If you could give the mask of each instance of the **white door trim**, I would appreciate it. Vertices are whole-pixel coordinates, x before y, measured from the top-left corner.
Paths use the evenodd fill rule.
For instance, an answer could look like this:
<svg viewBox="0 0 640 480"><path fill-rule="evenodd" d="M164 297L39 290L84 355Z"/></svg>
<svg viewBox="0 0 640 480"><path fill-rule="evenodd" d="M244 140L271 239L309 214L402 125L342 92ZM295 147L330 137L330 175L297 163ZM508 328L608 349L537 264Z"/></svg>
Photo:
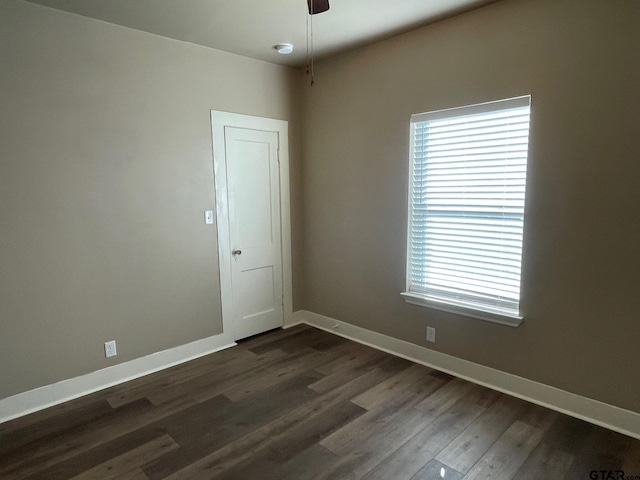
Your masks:
<svg viewBox="0 0 640 480"><path fill-rule="evenodd" d="M286 325L292 321L293 310L292 299L291 231L290 212L290 197L288 139L288 125L287 121L212 110L211 115L213 147L213 158L216 206L218 250L223 327L223 333L233 335L233 326L232 322L234 310L231 280L231 263L232 259L229 235L229 223L227 199L227 178L224 127L230 127L277 132L279 140L280 213L281 223L283 298L283 324Z"/></svg>

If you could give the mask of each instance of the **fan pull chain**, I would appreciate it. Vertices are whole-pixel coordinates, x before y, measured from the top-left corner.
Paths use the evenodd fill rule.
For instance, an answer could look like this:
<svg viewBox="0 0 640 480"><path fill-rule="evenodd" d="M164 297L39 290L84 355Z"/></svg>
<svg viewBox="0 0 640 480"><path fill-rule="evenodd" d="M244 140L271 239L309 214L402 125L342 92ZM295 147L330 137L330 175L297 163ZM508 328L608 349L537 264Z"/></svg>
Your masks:
<svg viewBox="0 0 640 480"><path fill-rule="evenodd" d="M314 48L313 25L313 20L315 1L313 0L309 4L310 8L310 12L307 18L307 76L311 75L311 80L310 84L312 88L315 84L314 77Z"/></svg>

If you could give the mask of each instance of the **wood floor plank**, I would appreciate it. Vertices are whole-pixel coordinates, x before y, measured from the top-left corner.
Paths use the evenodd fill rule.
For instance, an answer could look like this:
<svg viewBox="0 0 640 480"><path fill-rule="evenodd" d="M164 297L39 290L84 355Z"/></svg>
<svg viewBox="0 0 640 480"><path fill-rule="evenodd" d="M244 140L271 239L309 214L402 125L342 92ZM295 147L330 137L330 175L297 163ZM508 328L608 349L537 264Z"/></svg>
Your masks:
<svg viewBox="0 0 640 480"><path fill-rule="evenodd" d="M334 355L333 359L317 369L321 373L327 376L337 372L343 372L353 370L358 370L364 366L368 365L374 365L383 359L388 357L383 352L363 345L358 344L356 345L346 345L343 347L340 346L334 349Z"/></svg>
<svg viewBox="0 0 640 480"><path fill-rule="evenodd" d="M18 475L18 478L26 478L32 480L40 479L55 480L65 480L79 474L113 458L126 453L140 446L151 442L165 434L164 431L151 428L142 428L116 438L97 445L90 449L83 451L65 460L54 462L46 468L28 476Z"/></svg>
<svg viewBox="0 0 640 480"><path fill-rule="evenodd" d="M97 479L106 480L116 480L120 477L136 470L145 463L163 455L169 451L179 448L179 446L170 436L166 434L158 438L124 453L71 478L71 480L93 480Z"/></svg>
<svg viewBox="0 0 640 480"><path fill-rule="evenodd" d="M370 386L372 380L376 382L388 377L389 373L379 369L363 374L360 387L351 383L336 391L324 395L322 399L318 399L315 408L300 408L297 415L286 414L283 421L277 421L272 425L265 426L261 432L265 434L261 442L259 438L251 444L251 452L263 451L262 462L263 466L269 463L264 458L277 458L277 462L281 462L286 458L284 451L292 449L281 447L292 441L289 437L298 437L294 444L307 446L302 437L308 439L317 429L314 425L322 425L323 435L330 432L325 423L331 418L340 418L330 412L317 407L333 404L338 400L345 400L366 389ZM251 472L244 469L252 469L256 458L252 452L251 459L245 455L238 457L227 451L214 454L177 473L170 478L209 478L242 478L251 478ZM237 464L246 459L247 463L239 470L234 469ZM350 409L357 409L358 414L362 412L362 408L351 404ZM265 439L269 439L271 443L267 445L271 450L265 450ZM402 429L405 425L396 426L396 431ZM228 477L225 471L233 472ZM364 381L369 378L369 382Z"/></svg>
<svg viewBox="0 0 640 480"><path fill-rule="evenodd" d="M355 429L355 436L351 424L342 429L346 431L346 435L338 434L338 438L331 438L321 441L320 444L340 457L340 460L326 470L318 479L362 478L389 456L399 449L417 434L433 423L434 418L425 412L413 409L407 409L385 419L375 415ZM376 411L371 411L357 419L353 424Z"/></svg>
<svg viewBox="0 0 640 480"><path fill-rule="evenodd" d="M91 394L68 401L9 421L0 424L0 436L4 437L16 431L28 428L33 425L43 423L43 425L52 418L64 415L69 412L72 412L85 407L97 404L106 400L106 396L102 390Z"/></svg>
<svg viewBox="0 0 640 480"><path fill-rule="evenodd" d="M418 404L415 408L428 413L434 417L437 417L452 407L460 398L473 389L476 385L461 379L453 379L441 388L437 390L431 395Z"/></svg>
<svg viewBox="0 0 640 480"><path fill-rule="evenodd" d="M386 397L379 403L371 408L371 410L379 408L395 410L399 408L406 409L414 407L434 392L443 387L447 383L444 380L427 375L427 379L413 384L408 388L397 391L395 395ZM433 416L429 412L428 416Z"/></svg>
<svg viewBox="0 0 640 480"><path fill-rule="evenodd" d="M259 371L284 360L288 356L283 350L271 350L263 355L257 356L251 361L227 368L213 371L207 374L198 376L188 383L188 390L186 389L184 384L163 384L145 396L155 405L161 405L184 396L186 390L197 401L203 401L221 394L226 389L235 384L243 381L247 378L256 375L255 371Z"/></svg>
<svg viewBox="0 0 640 480"><path fill-rule="evenodd" d="M515 421L488 451L473 467L463 480L479 480L483 479L500 480L510 480L520 468L533 450L539 443L543 435L543 431L520 421Z"/></svg>
<svg viewBox="0 0 640 480"><path fill-rule="evenodd" d="M434 369L430 374L431 375L441 379L449 381L455 379L456 377L450 374L443 372Z"/></svg>
<svg viewBox="0 0 640 480"><path fill-rule="evenodd" d="M319 444L339 455L339 460L314 477L317 480L362 479L383 460L399 449L434 420L425 412L413 409L409 409L383 422L380 418L369 424L369 430L360 430L360 435L352 437L348 443L339 444L340 451L336 453L337 447L332 440L326 443L323 439ZM374 412L368 412L353 423ZM345 429L352 430L349 424ZM326 447L328 443L332 448Z"/></svg>
<svg viewBox="0 0 640 480"><path fill-rule="evenodd" d="M222 392L229 398L234 401L239 401L275 385L293 378L309 370L313 370L317 366L324 363L330 358L326 353L313 350L303 350L304 354L299 355L294 362L289 361L277 362L273 368L266 368L261 370L250 376L240 383L234 383L230 385Z"/></svg>
<svg viewBox="0 0 640 480"><path fill-rule="evenodd" d="M181 470L167 477L172 480L178 480L183 478L208 480L222 470L229 469L251 457L252 452L264 447L266 443L285 435L296 428L304 428L304 424L328 409L359 394L376 384L387 379L391 374L387 371L377 368L362 373L358 378L307 402L302 403L259 429L229 444L186 466Z"/></svg>
<svg viewBox="0 0 640 480"><path fill-rule="evenodd" d="M223 395L220 395L201 403L197 403L155 422L150 426L169 432L174 439L184 447L193 442L197 442L200 437L210 433L222 436L221 428L230 420L241 414L242 410L233 402Z"/></svg>
<svg viewBox="0 0 640 480"><path fill-rule="evenodd" d="M251 456L244 462L225 469L211 478L217 480L235 480L241 478L278 478L277 471L282 465L300 453L316 444L325 437L362 414L365 410L349 402L344 402L326 411L301 425L290 430L287 434L266 443L261 449L253 451Z"/></svg>
<svg viewBox="0 0 640 480"><path fill-rule="evenodd" d="M134 470L121 475L114 480L148 480L148 478L140 468Z"/></svg>
<svg viewBox="0 0 640 480"><path fill-rule="evenodd" d="M295 353L297 350L310 348L314 350L316 345L324 345L324 342L331 341L332 334L323 330L314 328L310 328L308 331L306 336L302 337L297 341L288 341L282 345L283 350L289 353ZM324 347L323 350L327 350Z"/></svg>
<svg viewBox="0 0 640 480"><path fill-rule="evenodd" d="M344 478L344 474L339 468L346 468L354 474L360 470L370 468L363 461L362 451L367 451L366 455L375 459L374 451L393 449L393 445L402 443L405 437L413 435L410 430L416 429L419 423L418 418L424 416L424 413L415 411L415 417L405 415L394 423L389 422L383 427L377 426L383 429L384 433L377 432L376 441L370 442L365 435L357 444L358 452L353 452L353 445L346 457L337 461L334 466L337 470L323 465L323 471L317 474L321 478ZM262 453L263 458L257 457L260 463L264 466L270 464L274 469L283 459L284 452L293 447L282 448L292 441L289 437L294 436L294 444L300 444L306 447L309 437L315 430L313 421L304 423L286 431L279 429L271 429L272 433L280 434L284 438L271 444ZM230 472L219 473L210 478L254 478L256 456L252 456L251 460L239 469L231 468ZM325 419L317 417L321 426L329 417ZM351 408L358 408L358 415L363 410L351 403ZM327 428L323 426L323 435L329 433ZM371 436L375 433L368 429L366 434ZM316 438L319 442L322 446L322 438Z"/></svg>
<svg viewBox="0 0 640 480"><path fill-rule="evenodd" d="M462 399L411 438L393 453L381 460L364 478L368 480L408 480L418 472L430 461L447 445L469 426L486 408L479 404L472 398Z"/></svg>
<svg viewBox="0 0 640 480"><path fill-rule="evenodd" d="M321 330L310 328L297 329L292 335L282 335L270 342L264 343L261 345L255 345L247 344L247 348L253 352L260 355L274 349L279 349L289 353L293 353L298 350L312 347L313 344L317 343L326 338L329 334Z"/></svg>
<svg viewBox="0 0 640 480"><path fill-rule="evenodd" d="M335 462L326 464L312 476L313 480L359 480L364 474L362 470L370 467L368 466L376 461L376 453L372 452L367 452L358 456L352 455L344 457L338 457Z"/></svg>
<svg viewBox="0 0 640 480"><path fill-rule="evenodd" d="M541 479L548 480L563 480L570 469L575 457L563 451L552 447L548 444L541 442L532 453L513 478L513 480L537 480Z"/></svg>
<svg viewBox="0 0 640 480"><path fill-rule="evenodd" d="M521 414L528 406L524 401L503 394L497 401L480 416L463 432L440 452L435 459L461 473L466 474L473 466L489 449L493 444L509 427L517 416Z"/></svg>
<svg viewBox="0 0 640 480"><path fill-rule="evenodd" d="M498 401L503 395L502 393L488 388L480 385L476 385L468 392L461 397L466 401L470 401L474 402L483 407L488 408Z"/></svg>
<svg viewBox="0 0 640 480"><path fill-rule="evenodd" d="M409 367L405 364L397 361L397 359L392 358L387 355L369 355L370 352L364 351L360 361L350 361L346 363L344 368L327 375L308 387L319 393L324 393L340 387L342 385L357 378L365 372L374 368L384 370L394 374L404 370ZM324 375L325 370L323 366L315 370Z"/></svg>
<svg viewBox="0 0 640 480"><path fill-rule="evenodd" d="M318 444L316 444L302 452L285 463L278 469L273 478L280 480L311 480L326 469L327 465L332 465L336 463L339 458Z"/></svg>
<svg viewBox="0 0 640 480"><path fill-rule="evenodd" d="M351 342L346 338L331 334L327 334L325 338L320 339L317 343L313 343L311 346L312 348L317 350L322 351L334 350L337 346L347 345Z"/></svg>
<svg viewBox="0 0 640 480"><path fill-rule="evenodd" d="M294 354L289 354L279 350L271 350L258 358L249 369L234 375L225 375L224 378L216 380L210 379L198 383L198 387L193 394L194 398L198 401L204 401L215 396L240 390L247 386L248 390L244 396L252 395L256 390L249 387L256 382L261 382L265 375L276 375L284 369L290 368L294 366L300 361L312 356L318 361L322 362L323 354L319 352L303 351L299 351ZM287 379L292 377L287 375Z"/></svg>
<svg viewBox="0 0 640 480"><path fill-rule="evenodd" d="M208 454L193 461L184 463L170 472L160 470L157 465L150 465L151 473L147 478L157 478L167 480L181 480L185 479L194 480L211 480L215 475L239 464L251 457L252 453L256 450L264 447L270 440L264 433L259 430L254 430L246 435L228 443L219 449L212 448ZM158 472L157 476L154 472Z"/></svg>
<svg viewBox="0 0 640 480"><path fill-rule="evenodd" d="M143 467L143 471L152 480L164 478L209 456L210 452L215 452L228 444L232 444L252 432L257 431L266 424L277 419L298 405L314 398L317 394L306 388L309 378L299 377L264 391L264 395L256 395L241 402L229 402L229 406L223 409L203 409L199 422L191 415L185 411L184 416L161 420L154 425L165 429L181 446L180 450L169 453ZM264 439L258 438L257 443Z"/></svg>
<svg viewBox="0 0 640 480"><path fill-rule="evenodd" d="M58 436L63 432L75 427L92 421L105 415L112 413L113 409L106 400L101 399L91 403L67 410L53 410L44 418L38 422L33 424L27 425L21 428L11 430L7 428L7 433L1 432L2 440L0 444L0 463L18 449L28 444L53 436Z"/></svg>
<svg viewBox="0 0 640 480"><path fill-rule="evenodd" d="M288 431L331 408L340 403L347 401L376 384L387 379L392 375L390 372L377 368L362 373L359 377L317 397L291 410L272 422L264 426L262 429L266 434L273 438L282 435L286 435Z"/></svg>
<svg viewBox="0 0 640 480"><path fill-rule="evenodd" d="M208 380L221 374L228 376L245 369L247 362L256 359L257 355L243 348L230 348L219 352L217 356L210 355L176 366L153 375L140 378L121 386L114 387L107 398L110 405L115 408L135 400L148 397L165 388L179 389L196 378L203 377Z"/></svg>
<svg viewBox="0 0 640 480"><path fill-rule="evenodd" d="M52 467L61 462L70 461L73 457L84 458L94 449L138 430L143 429L158 420L164 418L193 405L193 401L181 399L157 408L150 404L147 399L136 401L114 410L112 414L106 415L98 419L71 429L52 439L35 442L26 446L25 454L17 456L13 462L6 464L10 471L19 471L24 476ZM0 469L5 470L5 465L1 465Z"/></svg>
<svg viewBox="0 0 640 480"><path fill-rule="evenodd" d="M411 401L411 397L403 398L399 401L396 395L387 397L385 401L365 413L344 427L320 442L321 445L337 455L352 454L360 455L365 451L375 452L379 448L386 451L387 447L380 444L388 441L390 446L400 441L399 446L404 442L399 439L407 440L419 430L432 421L434 417L429 413L414 409L415 401ZM397 377L408 369L404 369L380 383L388 385L389 380ZM370 438L378 439L378 445L370 445ZM395 368L403 368L404 364L397 364ZM384 442L380 442L380 438L384 438ZM355 398L362 398L361 394Z"/></svg>
<svg viewBox="0 0 640 480"><path fill-rule="evenodd" d="M603 428L602 427L592 426L591 431L579 452L575 457L574 461L566 477L567 480L576 480L589 478L591 471L596 470L621 470L627 453L631 446L632 440L631 438Z"/></svg>
<svg viewBox="0 0 640 480"><path fill-rule="evenodd" d="M522 422L539 429L546 433L556 421L560 414L547 408L535 404L531 404L525 410L518 418Z"/></svg>
<svg viewBox="0 0 640 480"><path fill-rule="evenodd" d="M253 349L266 344L274 345L275 346L263 350L259 353L261 354L273 348L278 349L276 341L278 341L312 328L305 324L297 324L299 325L284 329L275 329L244 339L238 341L238 345L247 350Z"/></svg>
<svg viewBox="0 0 640 480"><path fill-rule="evenodd" d="M463 478L463 474L454 470L435 460L431 460L417 473L409 480L460 480Z"/></svg>
<svg viewBox="0 0 640 480"><path fill-rule="evenodd" d="M310 418L305 422L287 431L286 435L280 435L275 438L271 446L272 450L278 452L278 460L280 464L283 464L303 451L320 442L325 438L362 415L367 411L350 402L345 401Z"/></svg>
<svg viewBox="0 0 640 480"><path fill-rule="evenodd" d="M397 396L402 391L410 388L416 385L432 385L437 388L437 379L428 375L432 369L418 365L414 365L402 371L385 381L379 384L353 399L353 403L370 410L377 405Z"/></svg>
<svg viewBox="0 0 640 480"><path fill-rule="evenodd" d="M629 447L621 469L625 472L626 475L630 475L636 477L640 480L640 441L633 441Z"/></svg>
<svg viewBox="0 0 640 480"><path fill-rule="evenodd" d="M429 423L433 421L433 417L422 411L411 409L396 412L392 412L382 409L375 409L362 415L349 424L320 442L322 446L337 455L346 455L355 452L359 455L368 450L370 451L387 450L386 441L392 445L399 441L407 440Z"/></svg>
<svg viewBox="0 0 640 480"><path fill-rule="evenodd" d="M562 451L572 456L576 456L579 452L592 431L593 425L581 420L564 415L559 415L547 432L542 441L554 449Z"/></svg>
<svg viewBox="0 0 640 480"><path fill-rule="evenodd" d="M127 433L125 423L134 422L142 415L149 412L153 407L148 401L138 401L116 410L93 421L80 424L66 430L58 436L51 435L28 444L13 452L11 457L0 464L0 478L17 478L35 473L107 441ZM135 430L134 426L131 430Z"/></svg>

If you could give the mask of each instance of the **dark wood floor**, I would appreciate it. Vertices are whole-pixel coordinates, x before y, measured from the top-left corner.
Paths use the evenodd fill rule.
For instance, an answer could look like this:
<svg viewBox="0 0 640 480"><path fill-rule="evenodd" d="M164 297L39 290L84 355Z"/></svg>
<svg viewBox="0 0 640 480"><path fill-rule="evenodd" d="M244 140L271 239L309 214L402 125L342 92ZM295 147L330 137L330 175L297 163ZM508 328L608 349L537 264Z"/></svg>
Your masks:
<svg viewBox="0 0 640 480"><path fill-rule="evenodd" d="M0 425L0 479L243 479L385 479L447 479L588 480L592 470L623 470L626 477L640 476L640 441L589 424L312 328L300 326L287 330L279 330L241 342L239 346Z"/></svg>

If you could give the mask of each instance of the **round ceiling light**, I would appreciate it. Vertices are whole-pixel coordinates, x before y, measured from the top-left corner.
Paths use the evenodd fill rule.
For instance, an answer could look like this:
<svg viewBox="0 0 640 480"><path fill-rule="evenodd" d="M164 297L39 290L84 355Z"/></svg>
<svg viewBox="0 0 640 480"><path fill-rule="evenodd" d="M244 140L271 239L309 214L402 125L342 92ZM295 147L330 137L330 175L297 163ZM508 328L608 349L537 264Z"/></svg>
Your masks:
<svg viewBox="0 0 640 480"><path fill-rule="evenodd" d="M278 44L274 46L274 48L279 54L286 55L291 54L293 51L293 45L289 43L281 43L283 44Z"/></svg>

